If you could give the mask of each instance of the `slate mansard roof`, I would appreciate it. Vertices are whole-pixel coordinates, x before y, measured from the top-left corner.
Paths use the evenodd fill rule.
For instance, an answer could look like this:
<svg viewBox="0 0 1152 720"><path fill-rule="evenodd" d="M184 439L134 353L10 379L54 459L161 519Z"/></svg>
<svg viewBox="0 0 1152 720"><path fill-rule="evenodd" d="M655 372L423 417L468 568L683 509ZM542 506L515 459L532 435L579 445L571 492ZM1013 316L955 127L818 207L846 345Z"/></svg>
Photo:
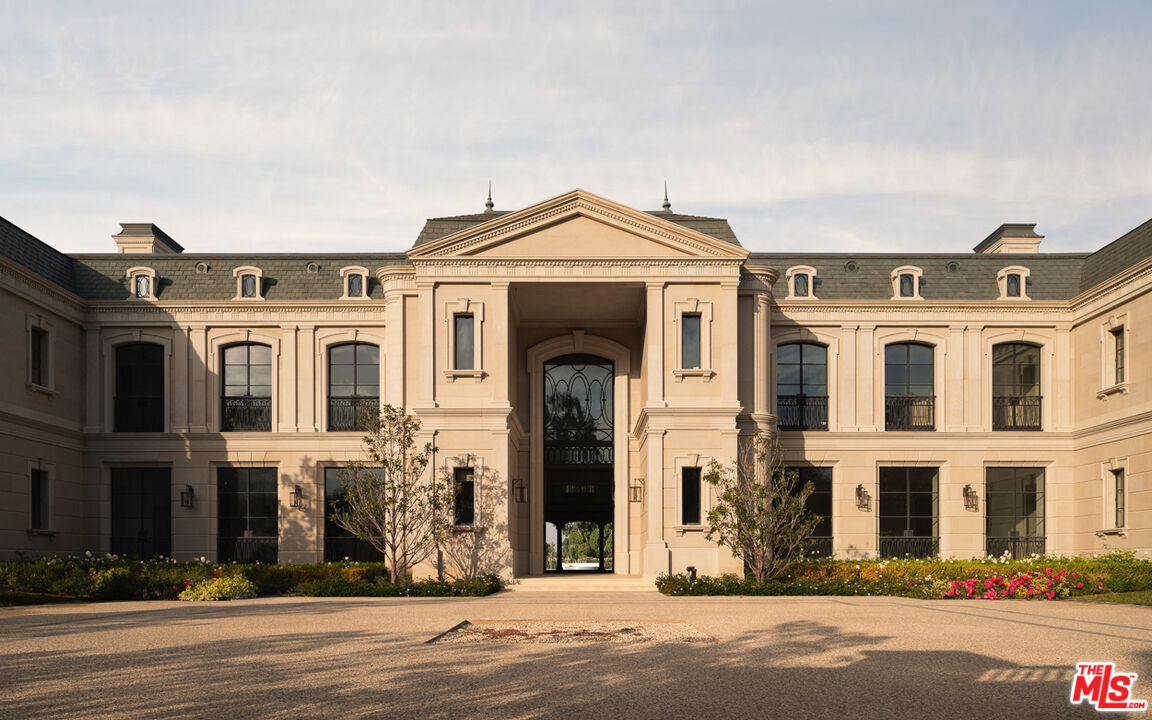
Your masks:
<svg viewBox="0 0 1152 720"><path fill-rule="evenodd" d="M368 298L382 299L382 290L372 274L378 267L410 264L405 253L291 254L90 254L64 255L8 221L0 217L0 256L89 301L115 301L130 297L127 269L143 265L155 270L159 278L157 297L160 302L219 302L231 300L236 294L235 268L248 265L259 267L264 275L263 296L268 301L329 301L343 297L342 267L361 266L368 270ZM923 270L921 296L930 301L992 301L999 297L996 273L1008 266L1022 266L1030 269L1027 296L1036 301L1067 301L1152 256L1152 224L1152 219L1091 254L1006 253L998 254L969 253L941 254L751 253L748 263L771 266L783 273L790 267L804 265L816 268L815 297L823 300L862 301L890 300L892 294L891 271L908 264ZM418 246L508 214L500 210L427 220L414 245ZM649 214L736 245L740 245L727 220L655 210ZM787 297L783 278L778 285L777 296Z"/></svg>

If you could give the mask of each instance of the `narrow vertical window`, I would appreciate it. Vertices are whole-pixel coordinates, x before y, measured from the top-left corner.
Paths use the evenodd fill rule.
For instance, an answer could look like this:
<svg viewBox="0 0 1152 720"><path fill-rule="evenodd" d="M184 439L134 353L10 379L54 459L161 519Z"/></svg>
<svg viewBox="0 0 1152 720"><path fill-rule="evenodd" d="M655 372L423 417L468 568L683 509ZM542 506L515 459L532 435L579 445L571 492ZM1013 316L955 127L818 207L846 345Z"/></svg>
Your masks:
<svg viewBox="0 0 1152 720"><path fill-rule="evenodd" d="M475 370L474 355L474 316L470 314L456 314L454 320L455 344L455 370Z"/></svg>
<svg viewBox="0 0 1152 720"><path fill-rule="evenodd" d="M701 314L683 314L682 319L682 369L699 369L701 365Z"/></svg>
<svg viewBox="0 0 1152 720"><path fill-rule="evenodd" d="M30 380L33 385L47 386L47 348L48 334L43 328L33 327L30 332Z"/></svg>
<svg viewBox="0 0 1152 720"><path fill-rule="evenodd" d="M797 297L807 297L809 294L809 277L807 273L798 273L793 276L794 288L793 294Z"/></svg>
<svg viewBox="0 0 1152 720"><path fill-rule="evenodd" d="M681 525L701 525L701 467L684 467L682 471L681 494Z"/></svg>
<svg viewBox="0 0 1152 720"><path fill-rule="evenodd" d="M463 526L473 525L475 521L475 480L473 468L455 468L454 473L455 492L454 513L454 525Z"/></svg>
<svg viewBox="0 0 1152 720"><path fill-rule="evenodd" d="M1021 278L1019 274L1012 273L1007 275L1006 280L1006 295L1009 297L1021 297Z"/></svg>
<svg viewBox="0 0 1152 720"><path fill-rule="evenodd" d="M1114 478L1115 520L1114 528L1123 528L1125 525L1125 472L1123 468L1112 471Z"/></svg>
<svg viewBox="0 0 1152 720"><path fill-rule="evenodd" d="M348 295L351 297L361 297L363 294L363 276L359 274L351 274L348 279Z"/></svg>
<svg viewBox="0 0 1152 720"><path fill-rule="evenodd" d="M135 296L139 298L147 298L151 296L151 278L147 275L135 275Z"/></svg>
<svg viewBox="0 0 1152 720"><path fill-rule="evenodd" d="M255 275L251 274L244 274L241 279L241 293L242 297L251 298L257 297L257 279Z"/></svg>
<svg viewBox="0 0 1152 720"><path fill-rule="evenodd" d="M915 288L914 286L915 280L913 275L909 273L902 273L899 277L899 293L901 297L915 297Z"/></svg>
<svg viewBox="0 0 1152 720"><path fill-rule="evenodd" d="M1125 338L1124 327L1121 326L1111 331L1114 339L1114 352L1115 384L1119 384L1125 382L1125 366L1124 362Z"/></svg>
<svg viewBox="0 0 1152 720"><path fill-rule="evenodd" d="M48 516L49 504L49 483L47 470L33 469L31 473L30 483L31 505L30 528L42 530L49 528Z"/></svg>

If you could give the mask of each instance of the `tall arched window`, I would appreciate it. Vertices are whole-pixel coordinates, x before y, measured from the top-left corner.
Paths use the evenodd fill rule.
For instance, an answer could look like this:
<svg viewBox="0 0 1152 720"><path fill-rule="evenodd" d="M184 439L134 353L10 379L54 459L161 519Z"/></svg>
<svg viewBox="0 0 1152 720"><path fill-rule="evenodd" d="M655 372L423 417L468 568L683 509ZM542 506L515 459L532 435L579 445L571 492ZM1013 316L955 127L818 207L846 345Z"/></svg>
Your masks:
<svg viewBox="0 0 1152 720"><path fill-rule="evenodd" d="M825 346L812 343L790 343L777 346L777 405L778 427L783 430L828 430L827 351Z"/></svg>
<svg viewBox="0 0 1152 720"><path fill-rule="evenodd" d="M114 432L163 432L165 428L164 417L164 346L152 343L134 343L118 346L115 351Z"/></svg>
<svg viewBox="0 0 1152 720"><path fill-rule="evenodd" d="M364 343L350 343L333 346L329 350L329 386L328 431L351 431L364 429L369 418L375 416L379 409L379 348L375 345Z"/></svg>
<svg viewBox="0 0 1152 720"><path fill-rule="evenodd" d="M1041 430L1040 347L1022 343L1002 343L994 346L992 350L992 394L993 430Z"/></svg>
<svg viewBox="0 0 1152 720"><path fill-rule="evenodd" d="M893 343L885 347L885 426L887 430L934 430L933 346L916 343Z"/></svg>
<svg viewBox="0 0 1152 720"><path fill-rule="evenodd" d="M221 424L221 431L271 431L272 381L272 355L270 346L255 344L240 344L226 347L223 354L223 388Z"/></svg>

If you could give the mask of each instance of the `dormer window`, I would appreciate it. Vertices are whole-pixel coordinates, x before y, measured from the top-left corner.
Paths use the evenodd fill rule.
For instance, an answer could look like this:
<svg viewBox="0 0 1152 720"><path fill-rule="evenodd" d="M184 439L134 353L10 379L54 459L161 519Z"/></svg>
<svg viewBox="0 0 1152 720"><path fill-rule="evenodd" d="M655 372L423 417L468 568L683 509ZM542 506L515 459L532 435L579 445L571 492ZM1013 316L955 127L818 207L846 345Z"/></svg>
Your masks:
<svg viewBox="0 0 1152 720"><path fill-rule="evenodd" d="M250 266L234 268L233 273L237 280L237 293L233 300L264 300L262 293L263 287L262 271L258 268Z"/></svg>
<svg viewBox="0 0 1152 720"><path fill-rule="evenodd" d="M817 299L815 296L816 272L815 268L808 266L796 266L787 270L786 275L789 299L805 299L812 300Z"/></svg>
<svg viewBox="0 0 1152 720"><path fill-rule="evenodd" d="M343 288L344 292L341 299L361 300L368 297L368 272L366 268L358 266L350 266L341 269L341 276L343 280Z"/></svg>
<svg viewBox="0 0 1152 720"><path fill-rule="evenodd" d="M157 286L156 271L148 267L138 266L126 270L126 276L129 282L130 298L154 300Z"/></svg>
<svg viewBox="0 0 1152 720"><path fill-rule="evenodd" d="M1008 300L1025 301L1030 299L1027 294L1029 278L1029 269L1019 266L1012 266L1000 270L997 276L997 281L1000 300Z"/></svg>
<svg viewBox="0 0 1152 720"><path fill-rule="evenodd" d="M919 268L912 266L903 266L892 271L891 278L893 285L893 300L922 300L921 292L923 271Z"/></svg>

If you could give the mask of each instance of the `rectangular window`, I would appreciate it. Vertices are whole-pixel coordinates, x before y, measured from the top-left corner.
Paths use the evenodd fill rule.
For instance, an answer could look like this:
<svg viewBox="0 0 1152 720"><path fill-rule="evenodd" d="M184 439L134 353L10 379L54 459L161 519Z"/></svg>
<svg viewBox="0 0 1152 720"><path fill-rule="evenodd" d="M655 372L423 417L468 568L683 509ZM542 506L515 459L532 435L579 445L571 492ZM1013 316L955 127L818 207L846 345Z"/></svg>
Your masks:
<svg viewBox="0 0 1152 720"><path fill-rule="evenodd" d="M30 331L30 383L46 388L48 384L48 372L47 368L48 352L48 333L44 328L34 327Z"/></svg>
<svg viewBox="0 0 1152 720"><path fill-rule="evenodd" d="M454 360L455 364L454 369L461 370L475 370L474 357L474 316L470 314L456 314L454 318L455 356Z"/></svg>
<svg viewBox="0 0 1152 720"><path fill-rule="evenodd" d="M469 526L475 523L475 477L473 468L455 468L454 473L455 494L454 509L454 526Z"/></svg>
<svg viewBox="0 0 1152 720"><path fill-rule="evenodd" d="M701 498L702 494L701 479L701 467L683 467L682 472L681 497L681 525L701 525Z"/></svg>
<svg viewBox="0 0 1152 720"><path fill-rule="evenodd" d="M699 369L701 365L701 314L682 314L682 369Z"/></svg>
<svg viewBox="0 0 1152 720"><path fill-rule="evenodd" d="M278 524L279 504L277 474L277 468L243 468L223 467L218 469L217 487L218 513L218 562L235 561L241 563L261 562L275 564L278 557Z"/></svg>
<svg viewBox="0 0 1152 720"><path fill-rule="evenodd" d="M1114 479L1115 528L1123 528L1125 525L1125 472L1123 468L1112 471Z"/></svg>
<svg viewBox="0 0 1152 720"><path fill-rule="evenodd" d="M257 279L256 275L250 274L243 274L241 280L241 296L247 298L253 298L257 297Z"/></svg>
<svg viewBox="0 0 1152 720"><path fill-rule="evenodd" d="M50 493L48 471L33 468L31 472L30 490L31 496L31 514L29 528L43 530L49 529L49 503Z"/></svg>
<svg viewBox="0 0 1152 720"><path fill-rule="evenodd" d="M881 467L879 474L879 548L882 557L935 557L939 552L938 514L938 473L936 467Z"/></svg>
<svg viewBox="0 0 1152 720"><path fill-rule="evenodd" d="M172 547L171 468L112 468L111 473L111 533L109 541L110 552L119 556L146 559L156 556L170 556Z"/></svg>
<svg viewBox="0 0 1152 720"><path fill-rule="evenodd" d="M914 284L914 275L905 273L900 275L899 280L899 293L901 297L915 297Z"/></svg>
<svg viewBox="0 0 1152 720"><path fill-rule="evenodd" d="M332 512L337 509L343 509L345 500L344 479L347 472L345 468L337 467L325 467L324 472L325 487L324 524L324 558L326 562L339 562L345 560L360 562L383 562L384 556L369 541L360 539L338 524L332 518ZM382 468L363 468L364 472L373 474L382 479Z"/></svg>
<svg viewBox="0 0 1152 720"><path fill-rule="evenodd" d="M1011 297L1021 297L1021 275L1014 273L1006 275L1006 296Z"/></svg>
<svg viewBox="0 0 1152 720"><path fill-rule="evenodd" d="M1125 338L1124 327L1121 326L1111 331L1114 339L1114 350L1115 384L1119 384L1125 382L1125 373L1124 354Z"/></svg>
<svg viewBox="0 0 1152 720"><path fill-rule="evenodd" d="M985 507L986 519L987 555L998 557L1006 552L1015 559L1045 552L1045 521L1044 468L987 468L986 473L986 494Z"/></svg>

